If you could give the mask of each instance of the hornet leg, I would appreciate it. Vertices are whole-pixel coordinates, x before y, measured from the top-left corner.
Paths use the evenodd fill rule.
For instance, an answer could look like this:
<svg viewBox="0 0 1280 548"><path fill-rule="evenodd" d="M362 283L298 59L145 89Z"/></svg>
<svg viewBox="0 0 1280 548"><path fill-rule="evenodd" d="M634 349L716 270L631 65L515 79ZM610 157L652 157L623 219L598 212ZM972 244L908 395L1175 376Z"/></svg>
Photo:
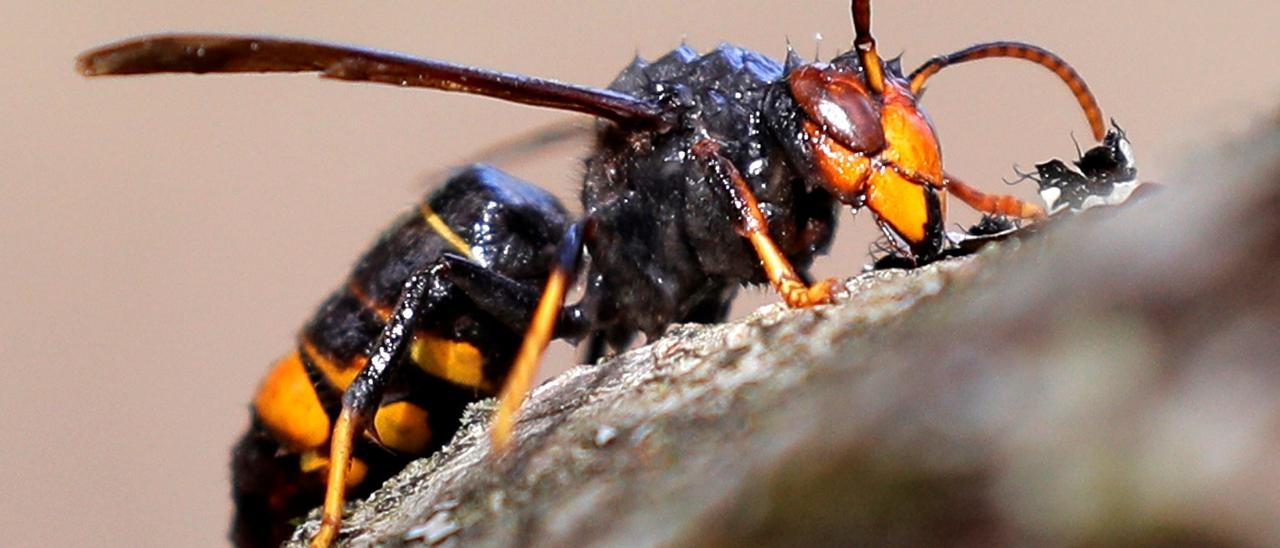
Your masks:
<svg viewBox="0 0 1280 548"><path fill-rule="evenodd" d="M833 278L809 286L796 271L768 233L767 223L755 197L748 184L731 162L718 153L718 145L709 140L703 140L694 146L694 151L707 165L712 180L728 192L739 215L739 231L750 240L758 255L772 285L782 296L787 304L794 308L803 308L832 302L832 293L836 284Z"/></svg>
<svg viewBox="0 0 1280 548"><path fill-rule="evenodd" d="M405 282L398 300L361 371L343 394L341 410L335 423L330 441L330 457L321 528L312 542L312 546L329 546L339 531L345 498L346 482L352 460L352 451L357 437L364 432L380 406L383 394L409 346L419 320L427 315L452 291L461 290L479 306L500 319L517 323L522 331L537 301L537 288L511 279L458 255L446 253L431 266L414 274ZM585 331L582 316L576 309L564 312L562 333L569 336Z"/></svg>
<svg viewBox="0 0 1280 548"><path fill-rule="evenodd" d="M341 411L335 423L330 440L330 455L321 526L311 543L313 547L329 547L339 531L345 499L347 475L351 464L352 452L356 437L364 432L376 412L388 383L409 346L420 318L428 314L432 302L437 301L448 291L442 271L448 268L440 262L414 274L405 282L399 300L374 344L366 363L343 395Z"/></svg>
<svg viewBox="0 0 1280 548"><path fill-rule="evenodd" d="M557 258L535 309L527 331L502 391L492 427L492 444L496 454L506 449L510 440L517 414L534 378L540 359L555 331L557 321L564 307L564 300L569 286L577 276L580 265L583 246L593 231L594 222L587 220L570 226L560 243L556 253Z"/></svg>
<svg viewBox="0 0 1280 548"><path fill-rule="evenodd" d="M514 331L523 333L529 326L529 322L539 302L542 288L532 284L515 280L457 254L445 253L439 260L449 266L445 272L449 279L459 288L480 308L496 318ZM563 307L556 323L554 338L566 338L572 342L588 333L591 322L588 311L581 306Z"/></svg>

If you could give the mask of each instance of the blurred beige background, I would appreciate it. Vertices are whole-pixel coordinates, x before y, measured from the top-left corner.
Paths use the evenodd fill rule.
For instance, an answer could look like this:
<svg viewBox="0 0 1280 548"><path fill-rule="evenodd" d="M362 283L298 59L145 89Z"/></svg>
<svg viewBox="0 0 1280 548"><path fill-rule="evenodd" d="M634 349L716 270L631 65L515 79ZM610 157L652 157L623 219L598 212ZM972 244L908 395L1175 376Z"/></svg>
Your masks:
<svg viewBox="0 0 1280 548"><path fill-rule="evenodd" d="M72 72L73 57L85 48L130 35L167 30L250 31L346 41L586 84L604 85L636 52L652 59L684 40L702 50L724 39L779 57L788 37L803 54L828 57L852 39L843 1L697 2L440 2L108 2L92 6L5 0L0 5L0 51L4 51L0 106L0 346L5 378L0 390L0 546L80 543L156 546L222 544L229 514L227 451L246 423L246 403L270 361L289 347L293 333L383 225L427 189L425 176L454 164L490 144L566 116L478 98L423 91L322 82L306 76L162 77L86 81ZM1274 108L1280 81L1276 63L1280 9L1274 2L1156 1L880 1L874 27L886 55L904 52L907 66L981 40L1008 38L1037 42L1068 58L1086 77L1107 111L1129 131L1148 179L1177 181L1177 166L1202 143L1220 139ZM1087 141L1087 129L1062 85L1041 70L1005 60L946 71L934 80L926 102L943 140L949 170L994 190L1012 167L1072 154L1071 133ZM576 150L562 148L538 161L519 163L515 170L575 202ZM854 228L817 270L828 275L856 273L865 260L869 219L844 217ZM573 360L562 346L547 364L561 368ZM774 299L756 289L744 307Z"/></svg>

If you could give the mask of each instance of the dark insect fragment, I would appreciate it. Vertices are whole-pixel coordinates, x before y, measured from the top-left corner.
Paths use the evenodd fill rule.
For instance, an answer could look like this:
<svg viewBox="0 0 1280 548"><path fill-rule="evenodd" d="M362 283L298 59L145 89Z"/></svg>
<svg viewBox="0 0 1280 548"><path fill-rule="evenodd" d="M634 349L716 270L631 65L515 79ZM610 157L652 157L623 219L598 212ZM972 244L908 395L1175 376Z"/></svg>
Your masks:
<svg viewBox="0 0 1280 548"><path fill-rule="evenodd" d="M1132 147L1124 131L1113 121L1112 126L1101 144L1091 148L1073 162L1074 168L1058 158L1036 165L1036 174L1025 176L1035 181L1051 215L1055 215L1065 211L1078 212L1101 205L1115 205L1125 202L1138 185L1136 166Z"/></svg>

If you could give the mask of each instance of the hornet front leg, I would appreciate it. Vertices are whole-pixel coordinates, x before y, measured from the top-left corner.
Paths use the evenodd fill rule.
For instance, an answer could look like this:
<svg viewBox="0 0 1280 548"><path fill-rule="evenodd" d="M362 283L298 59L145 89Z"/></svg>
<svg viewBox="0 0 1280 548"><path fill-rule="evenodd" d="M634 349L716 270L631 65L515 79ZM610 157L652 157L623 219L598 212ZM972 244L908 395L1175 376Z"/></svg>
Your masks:
<svg viewBox="0 0 1280 548"><path fill-rule="evenodd" d="M703 140L694 145L693 152L705 165L712 181L728 192L738 216L738 231L751 242L772 285L790 307L803 308L832 302L836 280L828 279L809 286L803 280L769 234L767 222L750 187L733 164L719 153L719 145L712 140Z"/></svg>

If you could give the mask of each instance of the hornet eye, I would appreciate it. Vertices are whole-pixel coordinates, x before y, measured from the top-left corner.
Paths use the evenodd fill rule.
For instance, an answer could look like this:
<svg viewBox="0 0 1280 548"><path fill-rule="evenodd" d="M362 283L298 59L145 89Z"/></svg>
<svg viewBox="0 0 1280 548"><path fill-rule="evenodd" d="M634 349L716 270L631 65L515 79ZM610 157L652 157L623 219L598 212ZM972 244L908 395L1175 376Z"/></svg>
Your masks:
<svg viewBox="0 0 1280 548"><path fill-rule="evenodd" d="M796 70L791 76L790 87L793 96L809 118L840 144L854 152L874 154L884 148L886 142L881 122L878 105L866 89L857 73L808 65Z"/></svg>

